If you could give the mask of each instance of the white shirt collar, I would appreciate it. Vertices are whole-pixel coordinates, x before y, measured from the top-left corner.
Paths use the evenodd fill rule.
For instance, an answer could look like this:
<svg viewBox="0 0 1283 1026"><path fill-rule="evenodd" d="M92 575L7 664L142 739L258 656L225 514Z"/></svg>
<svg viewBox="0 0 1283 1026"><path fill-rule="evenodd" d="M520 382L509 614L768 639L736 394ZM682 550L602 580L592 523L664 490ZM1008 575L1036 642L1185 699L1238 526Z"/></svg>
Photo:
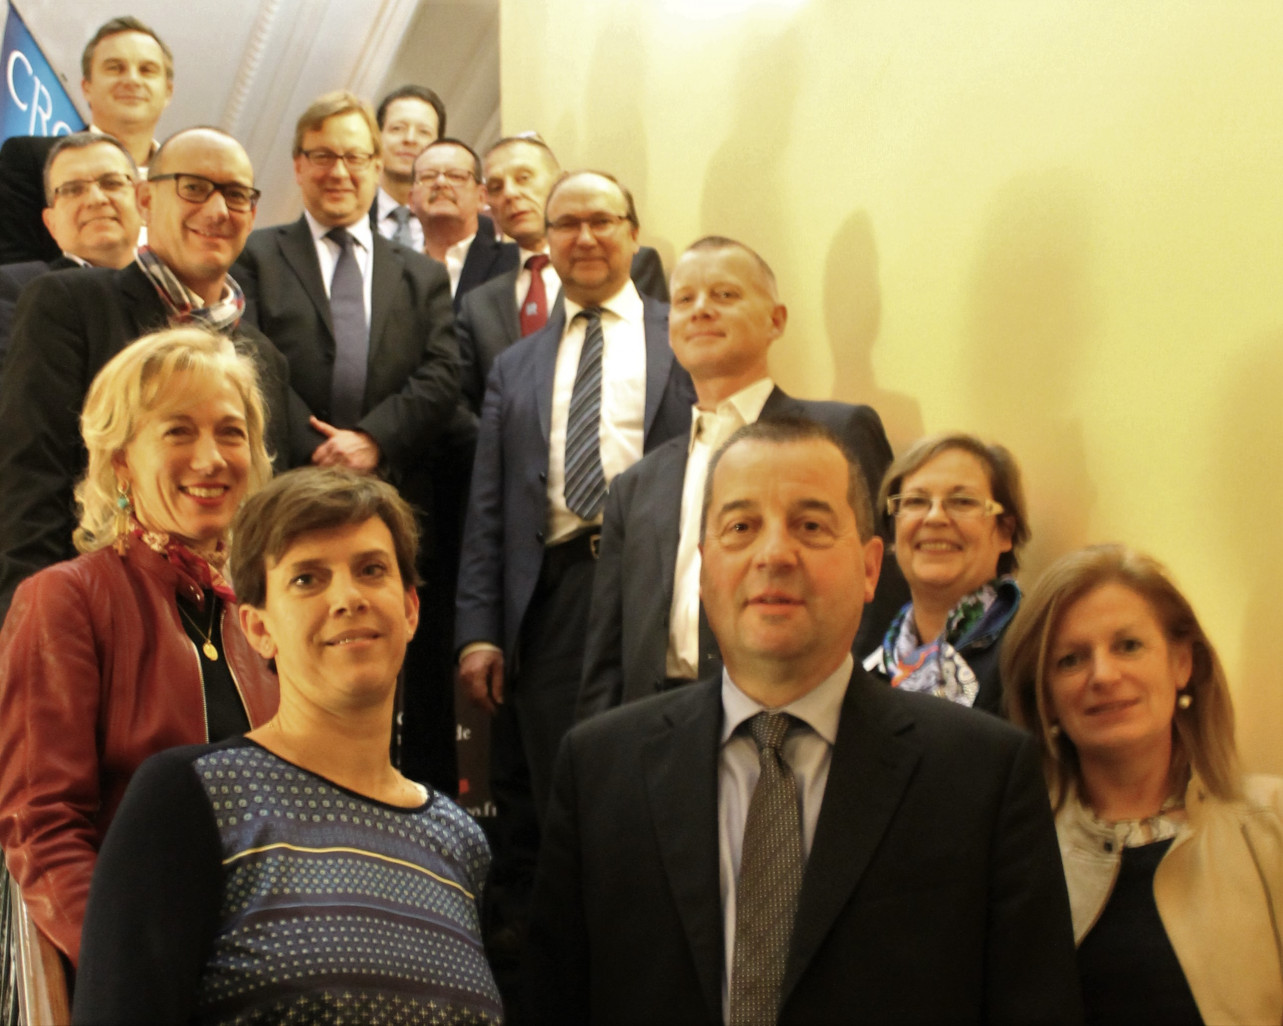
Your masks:
<svg viewBox="0 0 1283 1026"><path fill-rule="evenodd" d="M372 230L367 216L362 215L357 221L351 224L344 226L351 237L368 252L372 250L373 243ZM318 242L326 237L327 233L337 226L324 225L317 221L310 212L305 209L304 215L310 228L313 239Z"/></svg>
<svg viewBox="0 0 1283 1026"><path fill-rule="evenodd" d="M770 709L751 698L738 688L731 679L728 671L723 670L721 693L723 711L722 744L726 743L742 723L761 711L784 712L804 722L816 733L831 745L835 743L842 706L854 666L853 657L848 653L839 667L819 684L804 695L785 706L777 709Z"/></svg>
<svg viewBox="0 0 1283 1026"><path fill-rule="evenodd" d="M765 377L747 386L724 400L712 411L701 410L697 405L693 407L688 452L693 450L699 431L699 415L712 413L718 420L736 415L740 424L751 424L757 421L766 402L775 387L773 380L769 377Z"/></svg>

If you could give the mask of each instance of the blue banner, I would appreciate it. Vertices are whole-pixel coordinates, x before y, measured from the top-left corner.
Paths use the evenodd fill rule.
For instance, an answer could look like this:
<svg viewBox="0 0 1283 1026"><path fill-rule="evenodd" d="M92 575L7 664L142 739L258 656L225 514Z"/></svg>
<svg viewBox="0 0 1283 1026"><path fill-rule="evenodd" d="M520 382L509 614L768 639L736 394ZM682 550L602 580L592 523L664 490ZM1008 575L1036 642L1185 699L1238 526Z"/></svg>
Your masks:
<svg viewBox="0 0 1283 1026"><path fill-rule="evenodd" d="M3 92L0 96L0 140L16 135L64 135L84 128L85 124L52 68L35 42L15 7L10 3L1 50L4 73Z"/></svg>

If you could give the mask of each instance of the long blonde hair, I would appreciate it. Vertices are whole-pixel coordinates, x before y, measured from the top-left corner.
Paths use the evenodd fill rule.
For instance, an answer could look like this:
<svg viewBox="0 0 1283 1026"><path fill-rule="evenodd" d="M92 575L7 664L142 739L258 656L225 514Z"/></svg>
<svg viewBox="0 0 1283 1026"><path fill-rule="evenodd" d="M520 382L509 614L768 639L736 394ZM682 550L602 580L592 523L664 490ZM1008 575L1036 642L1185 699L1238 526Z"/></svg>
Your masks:
<svg viewBox="0 0 1283 1026"><path fill-rule="evenodd" d="M80 520L72 538L79 552L90 552L110 544L116 539L117 479L112 459L132 441L143 417L154 411L177 374L188 374L191 380L215 387L225 382L233 387L244 405L250 453L249 493L262 486L271 476L270 458L264 446L265 412L253 358L239 351L227 337L198 326L182 326L151 333L128 345L102 368L91 384L81 417L81 431L88 454L87 472L74 489Z"/></svg>
<svg viewBox="0 0 1283 1026"><path fill-rule="evenodd" d="M1170 643L1189 644L1192 654L1192 672L1185 692L1192 699L1187 709L1178 707L1173 719L1172 779L1185 780L1192 767L1214 796L1229 801L1242 791L1235 741L1232 699L1220 660L1187 599L1181 594L1159 561L1120 544L1103 544L1073 552L1054 562L1026 595L1005 636L1000 659L1006 709L1011 721L1033 733L1039 742L1053 807L1061 809L1071 789L1083 787L1077 750L1064 731L1053 730L1054 713L1047 670L1064 611L1077 600L1104 583L1118 583L1146 600Z"/></svg>

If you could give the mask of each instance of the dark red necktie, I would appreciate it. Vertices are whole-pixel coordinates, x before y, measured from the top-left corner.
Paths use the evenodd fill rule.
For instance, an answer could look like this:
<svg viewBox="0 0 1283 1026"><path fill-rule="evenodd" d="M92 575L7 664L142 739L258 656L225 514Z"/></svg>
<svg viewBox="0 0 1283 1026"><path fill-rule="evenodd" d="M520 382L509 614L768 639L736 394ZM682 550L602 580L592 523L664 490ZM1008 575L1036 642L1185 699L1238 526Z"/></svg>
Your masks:
<svg viewBox="0 0 1283 1026"><path fill-rule="evenodd" d="M520 308L520 321L521 333L523 337L537 331L546 324L548 313L547 293L541 271L550 261L548 254L535 254L527 259L525 266L531 273L529 288Z"/></svg>

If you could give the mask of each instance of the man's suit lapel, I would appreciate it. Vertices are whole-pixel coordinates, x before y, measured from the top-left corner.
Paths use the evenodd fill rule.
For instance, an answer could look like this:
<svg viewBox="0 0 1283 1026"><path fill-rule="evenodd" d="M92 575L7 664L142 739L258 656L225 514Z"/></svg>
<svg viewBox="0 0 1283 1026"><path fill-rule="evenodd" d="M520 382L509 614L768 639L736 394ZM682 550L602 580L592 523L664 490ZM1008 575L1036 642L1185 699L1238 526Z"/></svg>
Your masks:
<svg viewBox="0 0 1283 1026"><path fill-rule="evenodd" d="M646 791L662 863L685 933L710 1017L721 1020L721 983L724 958L723 925L720 899L717 789L721 718L720 686L715 680L693 685L690 702L664 710L663 720L643 744L642 757Z"/></svg>
<svg viewBox="0 0 1283 1026"><path fill-rule="evenodd" d="M666 389L674 356L668 341L668 306L643 296L644 312L644 326L646 349L646 379L644 421L644 437L648 435Z"/></svg>
<svg viewBox="0 0 1283 1026"><path fill-rule="evenodd" d="M551 314L543 329L530 336L531 344L538 347L533 360L533 370L535 377L535 391L539 421L543 437L545 452L549 443L551 426L551 413L556 365L560 341L565 329L565 314L564 306Z"/></svg>
<svg viewBox="0 0 1283 1026"><path fill-rule="evenodd" d="M380 341L384 336L388 318L397 296L398 285L404 270L404 259L396 247L376 233L373 240L372 267L371 312L369 332L369 360L371 364L376 360Z"/></svg>
<svg viewBox="0 0 1283 1026"><path fill-rule="evenodd" d="M124 298L123 311L129 319L136 337L164 328L169 324L169 311L154 285L135 261L117 272L116 280Z"/></svg>
<svg viewBox="0 0 1283 1026"><path fill-rule="evenodd" d="M655 535L654 553L659 565L659 579L666 606L671 606L675 581L676 555L679 547L681 510L689 444L688 439L679 437L656 452L652 459L662 460L664 465L656 467L653 477L655 483L653 508L648 501L645 507L653 512L653 517L645 518L654 525Z"/></svg>
<svg viewBox="0 0 1283 1026"><path fill-rule="evenodd" d="M901 801L921 754L913 737L913 716L894 701L889 688L870 679L857 665L845 696L822 806L804 875L781 997L781 1007L851 899Z"/></svg>
<svg viewBox="0 0 1283 1026"><path fill-rule="evenodd" d="M772 418L802 416L804 408L801 403L776 386L772 390L768 396L759 416L760 420L768 420Z"/></svg>
<svg viewBox="0 0 1283 1026"><path fill-rule="evenodd" d="M283 258L299 279L306 293L315 306L332 338L334 329L327 293L322 278L313 238L306 217L301 217L295 222L279 229L278 242Z"/></svg>

